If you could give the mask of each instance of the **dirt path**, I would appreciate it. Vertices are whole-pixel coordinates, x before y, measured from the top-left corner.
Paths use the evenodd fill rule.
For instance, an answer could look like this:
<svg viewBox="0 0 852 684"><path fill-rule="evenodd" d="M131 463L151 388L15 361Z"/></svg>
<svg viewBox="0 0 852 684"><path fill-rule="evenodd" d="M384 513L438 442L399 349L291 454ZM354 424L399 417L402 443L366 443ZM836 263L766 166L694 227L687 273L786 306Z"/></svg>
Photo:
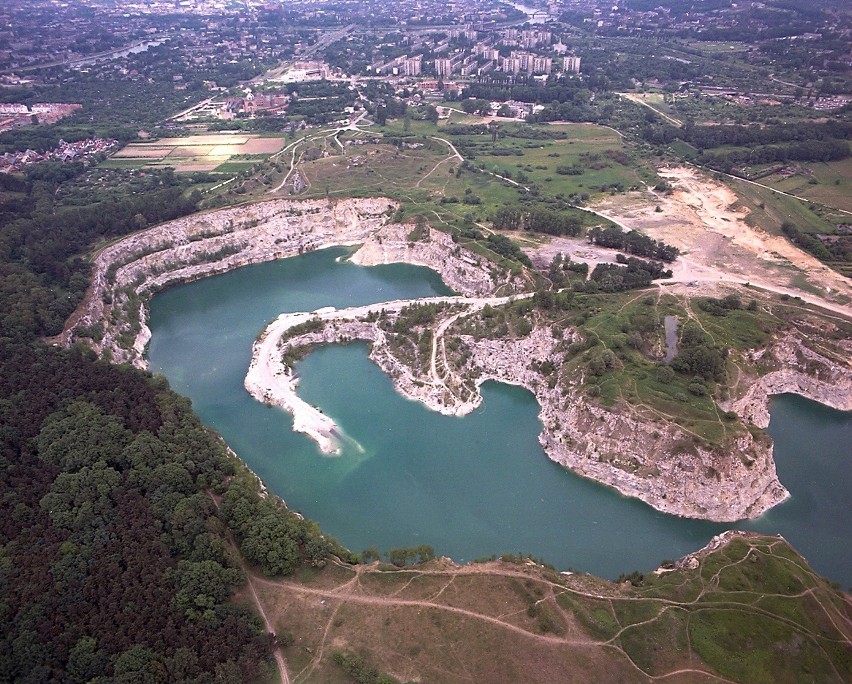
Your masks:
<svg viewBox="0 0 852 684"><path fill-rule="evenodd" d="M824 637L792 618L774 613L757 604L761 599L774 597L799 598L809 596L814 599L840 634L835 643L848 645L852 623L836 604L822 602L813 587L803 586L799 593L761 594L750 589L728 590L717 600L706 600L707 595L718 590L723 574L760 553L804 568L784 554L775 554L774 549L782 540L767 545L752 545L742 557L725 563L707 578L700 572L683 580L698 583L690 597L679 601L655 596L643 596L641 589L627 593L613 585L608 594L585 587L582 575L575 580L557 581L520 568L516 570L499 564L486 564L466 566L449 565L425 569L411 567L379 572L380 577L399 576L398 587L389 585L383 595L381 586L361 583L362 577L374 572L372 566L345 566L355 574L330 587L311 587L288 580L272 580L257 576L250 577L251 582L274 591L321 598L331 609L330 615L323 618L318 637L320 641L310 661L294 679L302 681L316 671L329 643L334 643L333 627L340 610L348 603L393 609L406 609L443 611L509 632L513 635L546 646L555 647L566 646L591 651L607 651L629 664L645 681L663 681L681 674L690 674L724 682L731 681L702 667L699 659L687 660L671 671L658 674L648 673L632 659L621 643L623 635L633 629L652 624L673 610L689 611L690 615L705 610L744 610L783 623L812 643L829 657L822 642ZM534 583L543 589L534 605L547 604L562 624L562 633L542 633L513 622L528 611L513 609L501 614L492 614L439 601L451 586L468 586L466 582L456 582L466 577L486 575L494 579L515 579ZM612 618L618 622L617 603L640 602L658 607L654 614L638 622L626 622L606 638L591 638L579 629L572 611L559 603L556 598L565 594L607 602ZM439 579L435 590L424 597L407 598L405 594L410 588L416 595L419 580L428 577ZM697 556L703 564L704 557L700 551Z"/></svg>
<svg viewBox="0 0 852 684"><path fill-rule="evenodd" d="M455 146L448 140L444 138L436 136L432 136L432 139L445 143L450 149L452 153L461 163L464 159Z"/></svg>
<svg viewBox="0 0 852 684"><path fill-rule="evenodd" d="M592 647L604 645L601 642L590 639L570 639L533 632L495 617L481 613L424 599L406 599L363 594L352 591L341 592L336 590L318 589L287 582L270 580L257 577L254 580L261 584L283 588L293 592L317 596L327 599L343 600L355 603L396 607L429 608L449 612L482 621L542 643Z"/></svg>
<svg viewBox="0 0 852 684"><path fill-rule="evenodd" d="M258 612L263 620L267 632L275 635L275 630L267 615L262 602L260 600L255 589L253 579L248 569L244 567L247 579L247 584ZM290 684L290 680L285 660L280 648L276 643L273 653L279 672L281 684Z"/></svg>
<svg viewBox="0 0 852 684"><path fill-rule="evenodd" d="M274 194L283 189L295 169L301 161L301 154L297 163L296 158L296 152L300 144L319 139L332 137L339 147L345 152L345 148L338 138L339 134L345 131L366 132L359 128L359 124L365 117L367 112L363 111L358 117L345 126L339 126L334 128L321 130L312 135L303 138L292 143L270 157L270 159L274 159L291 149L291 155L290 168L279 185L274 188L269 190L267 194Z"/></svg>
<svg viewBox="0 0 852 684"><path fill-rule="evenodd" d="M442 165L456 158L457 155L451 155L439 161L422 177L418 180L414 187L419 188L422 182L430 176Z"/></svg>
<svg viewBox="0 0 852 684"><path fill-rule="evenodd" d="M680 128L684 124L679 120L665 113L647 102L643 100L641 96L629 93L616 93L618 96L636 104L641 105L650 109L670 123Z"/></svg>
<svg viewBox="0 0 852 684"><path fill-rule="evenodd" d="M443 387L447 392L452 392L448 385L438 373L437 364L437 351L439 343L441 344L445 369L449 371L446 362L446 354L444 346L444 336L447 329L451 325L462 316L471 313L470 311L464 311L453 315L441 321L435 330L433 336L430 363L430 377L433 383L437 386Z"/></svg>
<svg viewBox="0 0 852 684"><path fill-rule="evenodd" d="M308 139L304 139L292 144L290 166L288 171L278 186L268 191L268 194L273 194L278 192L285 187L296 166L296 154L299 144ZM284 152L287 148L281 151Z"/></svg>
<svg viewBox="0 0 852 684"><path fill-rule="evenodd" d="M267 614L263 604L256 591L254 584L255 577L248 567L232 534L228 531L228 538L235 551L235 557L239 559L240 567L246 579L246 583L256 608L264 623L266 631L275 637L275 629ZM290 684L290 679L286 663L280 648L276 643L273 650L273 654L278 668L281 684ZM207 494L213 502L218 511L223 497L215 495L212 491L207 491Z"/></svg>

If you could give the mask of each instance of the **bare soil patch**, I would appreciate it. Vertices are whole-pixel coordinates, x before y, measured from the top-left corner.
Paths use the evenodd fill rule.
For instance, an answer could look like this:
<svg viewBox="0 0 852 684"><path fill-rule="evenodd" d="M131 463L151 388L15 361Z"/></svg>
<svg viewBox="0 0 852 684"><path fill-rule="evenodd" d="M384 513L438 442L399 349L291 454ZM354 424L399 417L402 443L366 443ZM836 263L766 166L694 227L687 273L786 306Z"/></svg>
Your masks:
<svg viewBox="0 0 852 684"><path fill-rule="evenodd" d="M177 138L162 138L155 143L160 146L187 146L210 145L243 145L251 138L247 136L238 136L223 134L188 136Z"/></svg>
<svg viewBox="0 0 852 684"><path fill-rule="evenodd" d="M560 254L574 262L587 263L591 272L598 263L616 263L616 252L612 250L601 248L589 243L586 238L555 237L547 242L533 248L524 248L524 252L529 256L535 267L546 271L554 258ZM506 233L512 238L512 233Z"/></svg>
<svg viewBox="0 0 852 684"><path fill-rule="evenodd" d="M153 143L131 143L113 155L116 159L136 159L148 161L150 165L158 162L171 164L178 172L210 171L237 155L254 155L273 154L282 148L284 140L280 138L268 138L256 136L236 136L221 134L215 135L188 136L180 138L166 138Z"/></svg>
<svg viewBox="0 0 852 684"><path fill-rule="evenodd" d="M188 147L176 147L172 149L169 157L172 158L179 157L183 158L192 157L199 157L206 156L216 149L214 146L192 146Z"/></svg>
<svg viewBox="0 0 852 684"><path fill-rule="evenodd" d="M284 145L284 139L280 138L253 138L246 141L240 148L239 154L272 154L281 150Z"/></svg>
<svg viewBox="0 0 852 684"><path fill-rule="evenodd" d="M174 167L176 172L184 172L188 173L195 172L213 171L218 166L222 163L222 160L217 159L209 163L172 164L168 164Z"/></svg>
<svg viewBox="0 0 852 684"><path fill-rule="evenodd" d="M748 210L738 204L739 199L731 189L693 169L679 167L660 170L660 174L674 186L672 193L636 192L608 197L593 207L625 225L678 247L683 254L674 267L676 281L724 282L733 278L774 289L803 290L828 301L845 304L852 300L852 285L849 280L821 263L786 240L747 223Z"/></svg>
<svg viewBox="0 0 852 684"><path fill-rule="evenodd" d="M160 159L171 153L173 148L161 146L137 145L129 145L114 154L113 157L118 158Z"/></svg>

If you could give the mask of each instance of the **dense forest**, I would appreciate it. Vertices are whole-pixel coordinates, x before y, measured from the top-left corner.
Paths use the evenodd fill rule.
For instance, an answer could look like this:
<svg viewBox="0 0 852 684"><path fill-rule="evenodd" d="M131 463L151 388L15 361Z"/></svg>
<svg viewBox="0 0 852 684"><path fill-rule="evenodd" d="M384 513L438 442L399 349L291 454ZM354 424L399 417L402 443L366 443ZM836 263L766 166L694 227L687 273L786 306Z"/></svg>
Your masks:
<svg viewBox="0 0 852 684"><path fill-rule="evenodd" d="M3 515L0 535L3 630L0 636L0 680L34 682L62 681L87 682L104 676L123 681L241 681L258 676L261 661L272 645L255 617L227 602L243 574L229 553L226 527L217 520L213 491L226 491L235 467L225 448L206 433L186 402L141 373L104 364L76 351L60 351L38 344L16 343L0 339L0 379L4 399L0 459L3 508L15 515Z"/></svg>
<svg viewBox="0 0 852 684"><path fill-rule="evenodd" d="M591 292L602 292L609 293L632 289L649 287L655 279L672 278L672 271L666 268L659 262L645 260L618 254L616 260L621 265L601 263L595 267L588 282L584 284L585 290Z"/></svg>
<svg viewBox="0 0 852 684"><path fill-rule="evenodd" d="M288 574L303 564L322 566L330 552L349 560L349 554L312 524L260 494L258 482L198 420L187 401L170 391L165 380L128 367L114 367L79 349L62 350L46 345L39 337L56 333L88 285L89 270L81 255L98 241L196 210L185 181L166 172L142 179L127 177L126 188L137 188L118 200L104 188L73 189L76 169L35 166L28 179L1 175L0 225L0 497L5 514L0 521L0 681L41 682L244 682L263 676L272 642L255 615L229 601L234 589L245 581L239 554L268 575ZM56 192L65 181L72 190Z"/></svg>
<svg viewBox="0 0 852 684"><path fill-rule="evenodd" d="M88 203L71 206L61 204L57 198L58 186L84 169L60 164L35 165L26 180L0 174L0 188L6 191L5 201L0 206L0 308L0 330L5 335L54 335L60 332L65 320L81 299L88 284L90 266L80 255L98 241L123 235L146 226L195 212L197 198L186 195L187 181L170 172L156 173L146 192L117 198L107 191L91 193Z"/></svg>

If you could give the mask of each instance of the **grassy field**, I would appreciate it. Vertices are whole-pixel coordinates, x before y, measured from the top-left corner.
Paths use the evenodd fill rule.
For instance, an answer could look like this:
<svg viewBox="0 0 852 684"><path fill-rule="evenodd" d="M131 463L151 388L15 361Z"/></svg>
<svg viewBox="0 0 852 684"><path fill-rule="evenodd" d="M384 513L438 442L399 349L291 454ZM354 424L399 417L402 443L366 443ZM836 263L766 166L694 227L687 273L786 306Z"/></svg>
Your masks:
<svg viewBox="0 0 852 684"><path fill-rule="evenodd" d="M501 133L493 142L490 134L460 133L456 121L451 124L442 121L440 126L420 121L394 121L383 127L374 127L369 134L345 132L336 137L318 131L301 144L297 152L298 169L307 183L302 197L385 195L404 202L403 218L422 214L437 227L462 234L474 224L488 223L497 208L525 199L567 210L570 201L640 185L640 172L634 168L634 160L625 152L619 135L606 127L583 125L526 126L510 122L499 122ZM464 117L471 125L482 121L476 117ZM450 145L455 146L467 164L463 164ZM584 222L601 223L584 214ZM309 155L304 154L313 147L317 150ZM280 160L288 159L289 151Z"/></svg>
<svg viewBox="0 0 852 684"><path fill-rule="evenodd" d="M740 181L726 178L726 183L730 184L740 198L741 203L748 207L750 211L747 222L775 234L781 234L780 228L783 222L790 221L803 231L810 233L833 233L835 229L835 221L842 221L843 215L830 209L808 204L794 198L781 195L764 188Z"/></svg>
<svg viewBox="0 0 852 684"><path fill-rule="evenodd" d="M651 682L653 677L680 682L704 682L720 676L736 682L844 682L852 675L850 602L810 570L805 562L781 538L736 537L712 552L697 554L694 568L672 569L661 574L630 574L627 582L612 583L586 575L563 575L521 558L459 567L441 559L405 569L385 564L346 566L335 563L321 570L313 569L294 581L272 581L254 576L251 582L282 643L291 682L351 682L336 661L350 657L395 681L460 682L464 681L511 682L595 681Z"/></svg>
<svg viewBox="0 0 852 684"><path fill-rule="evenodd" d="M788 193L803 197L826 206L852 212L852 158L834 162L810 162L799 166L796 173L773 174L762 178L760 182Z"/></svg>
<svg viewBox="0 0 852 684"><path fill-rule="evenodd" d="M506 124L501 126L507 133L493 142L489 134L451 136L452 141L470 162L486 171L504 175L508 172L514 180L528 187L535 187L542 196L567 197L584 193L593 194L620 187L626 189L639 184L639 177L633 169L635 159L624 151L621 139L613 130L604 127L573 124L532 127L518 124ZM539 134L549 136L540 139Z"/></svg>

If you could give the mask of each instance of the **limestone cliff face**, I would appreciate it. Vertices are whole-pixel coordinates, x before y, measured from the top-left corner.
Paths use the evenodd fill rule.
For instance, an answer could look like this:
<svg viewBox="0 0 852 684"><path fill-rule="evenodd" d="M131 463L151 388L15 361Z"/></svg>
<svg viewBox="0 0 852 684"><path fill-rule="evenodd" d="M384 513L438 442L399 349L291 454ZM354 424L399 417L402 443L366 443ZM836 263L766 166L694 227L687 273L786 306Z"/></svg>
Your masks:
<svg viewBox="0 0 852 684"><path fill-rule="evenodd" d="M770 418L768 408L770 396L775 394L794 393L836 409L846 411L852 410L852 373L850 367L852 356L852 340L834 341L846 351L845 361L829 358L806 346L800 334L791 332L766 349L756 350L749 355L752 362L757 363L762 361L774 365L775 369L755 379L743 396L732 403L732 407L744 419L762 428L768 427Z"/></svg>
<svg viewBox="0 0 852 684"><path fill-rule="evenodd" d="M476 386L490 379L522 386L533 392L541 407L539 416L543 426L539 440L548 457L580 475L612 487L624 495L636 497L663 512L681 516L728 522L757 516L789 496L777 478L769 440L756 440L748 431L736 438L727 453L696 447L689 433L671 422L648 421L623 404L607 409L588 401L581 389L582 377L565 395L560 388L549 388L540 373L531 367L531 360L558 362L557 343L549 329L537 328L526 337L512 340L482 340L461 336L472 352L465 373L477 376ZM288 345L320 344L355 338L372 342L371 358L390 376L399 392L443 413L461 415L470 412L483 401L478 391L474 397L456 396L396 358L386 343L384 331L374 323L340 321L327 325L323 331L287 340Z"/></svg>
<svg viewBox="0 0 852 684"><path fill-rule="evenodd" d="M578 377L565 395L560 388L549 388L541 375L529 365L531 360L560 362L554 351L556 343L549 330L536 328L528 337L513 341L466 340L474 350L472 357L482 369L484 378L504 380L527 387L532 391L541 405L540 418L544 428L538 440L550 458L580 475L611 486L624 495L636 497L659 510L677 515L725 522L754 517L790 496L777 479L770 443L759 443L748 432L738 437L729 452L714 451L695 445L690 434L673 422L649 419L623 402L609 409L588 400L581 387L583 379Z"/></svg>
<svg viewBox="0 0 852 684"><path fill-rule="evenodd" d="M86 338L97 352L117 362L129 362L144 368L143 351L151 336L147 326L146 303L151 294L169 285L228 271L245 265L289 257L326 247L367 243L373 251L387 238L388 245L405 244L405 249L395 248L398 259L386 251L381 258L364 256L359 261L366 264L405 260L431 267L441 274L448 286L463 294L481 294L494 288L494 276L490 267L454 244L449 236L431 231L425 240L410 245L402 239L412 226L386 225L397 204L389 200L373 199L319 200L294 201L277 200L185 217L127 237L100 250L94 260L93 282L83 303L68 321L60 339L65 346L90 334L93 327L102 326L103 336Z"/></svg>
<svg viewBox="0 0 852 684"><path fill-rule="evenodd" d="M458 292L469 295L483 295L493 292L499 273L480 258L456 245L449 234L427 228L424 236L417 240L410 240L411 226L397 224L384 226L373 234L350 260L354 263L367 266L392 263L405 263L429 267L441 273L445 281Z"/></svg>

